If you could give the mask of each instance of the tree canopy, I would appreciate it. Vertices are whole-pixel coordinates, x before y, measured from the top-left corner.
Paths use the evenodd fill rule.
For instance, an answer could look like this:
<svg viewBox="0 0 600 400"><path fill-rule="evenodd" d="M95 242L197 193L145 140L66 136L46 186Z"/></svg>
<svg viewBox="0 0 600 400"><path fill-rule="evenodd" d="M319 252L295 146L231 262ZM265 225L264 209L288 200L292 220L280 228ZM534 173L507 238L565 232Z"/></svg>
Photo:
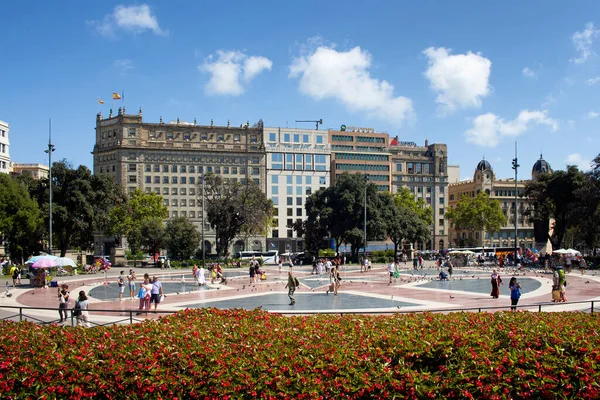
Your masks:
<svg viewBox="0 0 600 400"><path fill-rule="evenodd" d="M43 221L38 205L29 195L26 185L15 180L6 174L0 174L0 234L5 244L7 250L13 260L19 260L22 262L30 256L41 250L41 238L43 227L42 223Z"/></svg>
<svg viewBox="0 0 600 400"><path fill-rule="evenodd" d="M501 209L500 202L496 199L492 199L484 192L479 192L474 198L467 195L463 195L455 207L447 210L445 216L458 231L465 230L474 233L480 231L485 231L491 234L499 231L502 226L506 225L507 219ZM481 243L483 243L483 237L480 237Z"/></svg>
<svg viewBox="0 0 600 400"><path fill-rule="evenodd" d="M176 260L184 260L189 259L193 256L200 245L201 237L200 233L194 224L184 217L171 218L167 223L165 228L166 238L166 244L168 251L170 257Z"/></svg>
<svg viewBox="0 0 600 400"><path fill-rule="evenodd" d="M273 214L273 205L259 186L250 181L247 185L224 179L220 175L208 174L205 177L204 192L200 184L201 196L204 197L207 219L216 234L216 250L219 256L227 256L231 242L243 231L248 235L257 234L267 228L269 221Z"/></svg>

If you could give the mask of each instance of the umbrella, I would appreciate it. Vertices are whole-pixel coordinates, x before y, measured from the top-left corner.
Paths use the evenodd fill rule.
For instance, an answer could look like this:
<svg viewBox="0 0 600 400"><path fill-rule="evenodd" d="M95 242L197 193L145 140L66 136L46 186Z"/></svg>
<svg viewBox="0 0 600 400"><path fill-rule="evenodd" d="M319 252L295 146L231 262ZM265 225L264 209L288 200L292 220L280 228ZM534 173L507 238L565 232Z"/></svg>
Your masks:
<svg viewBox="0 0 600 400"><path fill-rule="evenodd" d="M71 259L67 257L60 257L53 260L55 261L57 266L69 266L76 267L76 266L75 262Z"/></svg>
<svg viewBox="0 0 600 400"><path fill-rule="evenodd" d="M55 261L48 259L39 259L38 261L34 262L31 266L31 268L51 268L57 266L57 264Z"/></svg>
<svg viewBox="0 0 600 400"><path fill-rule="evenodd" d="M46 259L52 260L56 260L58 257L50 255L38 255L40 256L35 256L30 258L26 263L27 264L32 264L39 260Z"/></svg>
<svg viewBox="0 0 600 400"><path fill-rule="evenodd" d="M580 255L582 254L578 251L574 249L569 248L569 249L566 250L566 254L576 255Z"/></svg>

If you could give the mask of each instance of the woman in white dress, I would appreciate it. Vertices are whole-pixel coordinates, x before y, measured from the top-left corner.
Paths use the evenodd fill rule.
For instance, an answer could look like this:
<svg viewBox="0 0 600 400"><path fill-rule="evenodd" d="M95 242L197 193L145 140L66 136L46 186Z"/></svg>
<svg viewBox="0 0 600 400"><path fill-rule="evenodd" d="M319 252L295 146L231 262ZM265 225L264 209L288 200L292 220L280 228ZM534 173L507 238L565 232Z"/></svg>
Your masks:
<svg viewBox="0 0 600 400"><path fill-rule="evenodd" d="M199 285L204 285L206 284L205 271L203 266L201 266L197 272L197 280Z"/></svg>

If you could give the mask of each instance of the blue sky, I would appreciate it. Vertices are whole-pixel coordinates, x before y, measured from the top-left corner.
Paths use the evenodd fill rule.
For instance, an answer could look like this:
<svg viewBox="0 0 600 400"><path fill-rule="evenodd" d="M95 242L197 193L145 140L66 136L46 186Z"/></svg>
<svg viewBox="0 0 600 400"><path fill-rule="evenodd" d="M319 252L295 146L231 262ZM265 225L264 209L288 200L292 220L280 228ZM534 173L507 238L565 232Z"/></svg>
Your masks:
<svg viewBox="0 0 600 400"><path fill-rule="evenodd" d="M600 3L591 1L569 2L548 1L374 2L368 7L357 1L150 2L144 3L67 1L62 3L35 1L2 2L0 119L10 123L11 156L14 162L47 162L46 153L48 117L52 117L55 157L91 166L96 112L108 115L112 91L123 92L129 114L142 107L146 121L197 120L199 124L239 124L263 119L268 126L312 127L294 123L295 119L324 119L323 129L348 125L372 127L406 141L448 143L450 163L461 165L461 177L470 177L477 162L485 155L501 179L512 176L511 164L515 139L519 144L520 174L526 177L541 151L554 169L564 168L568 162L586 168L599 151L600 95ZM97 104L98 97L106 102L104 106Z"/></svg>

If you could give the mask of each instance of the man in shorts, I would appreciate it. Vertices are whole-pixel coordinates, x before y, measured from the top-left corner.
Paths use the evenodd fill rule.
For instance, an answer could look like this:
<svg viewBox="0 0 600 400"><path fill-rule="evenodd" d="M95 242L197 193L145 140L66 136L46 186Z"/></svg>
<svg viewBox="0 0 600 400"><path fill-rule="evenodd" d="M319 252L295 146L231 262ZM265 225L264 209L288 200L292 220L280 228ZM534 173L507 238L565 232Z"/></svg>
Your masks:
<svg viewBox="0 0 600 400"><path fill-rule="evenodd" d="M120 271L120 275L118 276L117 281L119 289L119 297L120 301L123 301L123 295L125 288L125 280L124 271Z"/></svg>
<svg viewBox="0 0 600 400"><path fill-rule="evenodd" d="M154 276L152 281L151 283L152 285L150 303L154 303L154 310L156 311L162 295L163 295L163 290L162 283L159 281L157 276Z"/></svg>

